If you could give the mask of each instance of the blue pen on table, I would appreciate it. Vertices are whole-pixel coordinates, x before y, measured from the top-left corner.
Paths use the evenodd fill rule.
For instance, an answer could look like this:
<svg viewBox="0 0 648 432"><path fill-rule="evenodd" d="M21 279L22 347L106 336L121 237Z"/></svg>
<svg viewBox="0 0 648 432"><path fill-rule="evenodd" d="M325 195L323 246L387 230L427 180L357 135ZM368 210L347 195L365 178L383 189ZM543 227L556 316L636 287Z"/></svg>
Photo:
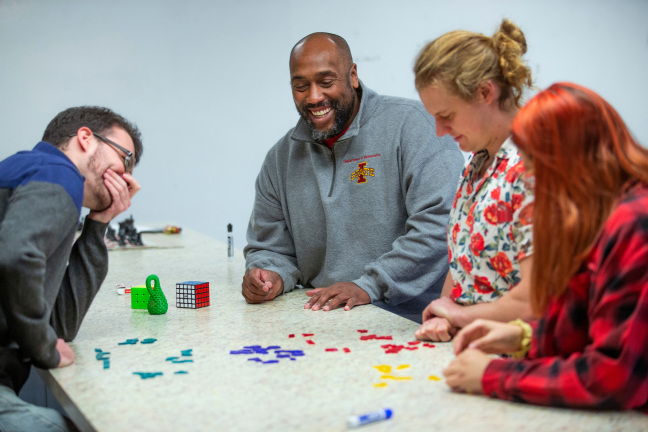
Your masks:
<svg viewBox="0 0 648 432"><path fill-rule="evenodd" d="M228 257L231 258L234 256L234 250L233 239L232 228L233 230L232 224L228 224L227 226L228 238Z"/></svg>
<svg viewBox="0 0 648 432"><path fill-rule="evenodd" d="M363 415L357 416L352 416L348 419L347 424L348 427L351 428L362 426L371 423L391 418L393 413L391 408L387 408L375 411Z"/></svg>

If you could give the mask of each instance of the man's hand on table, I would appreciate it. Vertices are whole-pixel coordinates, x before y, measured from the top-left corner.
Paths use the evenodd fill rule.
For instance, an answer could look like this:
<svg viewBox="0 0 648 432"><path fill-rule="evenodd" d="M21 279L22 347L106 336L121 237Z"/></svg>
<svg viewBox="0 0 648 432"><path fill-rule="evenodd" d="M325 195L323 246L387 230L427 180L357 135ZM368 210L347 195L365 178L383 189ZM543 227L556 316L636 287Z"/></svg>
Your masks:
<svg viewBox="0 0 648 432"><path fill-rule="evenodd" d="M75 357L73 352L70 346L61 338L58 338L56 345L56 349L59 353L60 357L59 365L58 363L57 368L59 368L67 366L75 362Z"/></svg>
<svg viewBox="0 0 648 432"><path fill-rule="evenodd" d="M328 287L312 289L305 293L312 298L305 304L304 308L316 311L320 309L327 311L340 307L343 304L345 304L344 310L349 310L356 306L370 303L370 297L365 291L355 284L351 282L338 282Z"/></svg>
<svg viewBox="0 0 648 432"><path fill-rule="evenodd" d="M269 270L254 268L249 268L243 278L242 289L242 294L248 303L260 303L272 300L283 292L283 282L278 273Z"/></svg>

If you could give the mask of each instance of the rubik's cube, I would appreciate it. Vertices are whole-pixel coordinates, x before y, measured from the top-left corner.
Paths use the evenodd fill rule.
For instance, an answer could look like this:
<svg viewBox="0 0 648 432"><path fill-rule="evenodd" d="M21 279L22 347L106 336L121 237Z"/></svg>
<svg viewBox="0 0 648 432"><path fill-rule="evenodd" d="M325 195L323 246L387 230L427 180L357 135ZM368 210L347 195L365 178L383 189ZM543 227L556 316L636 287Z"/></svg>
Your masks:
<svg viewBox="0 0 648 432"><path fill-rule="evenodd" d="M145 285L138 286L131 286L131 309L147 309L149 298L149 294L147 289Z"/></svg>
<svg viewBox="0 0 648 432"><path fill-rule="evenodd" d="M191 281L186 282L178 283L176 285L176 307L181 308L200 308L210 306L209 289L209 282Z"/></svg>

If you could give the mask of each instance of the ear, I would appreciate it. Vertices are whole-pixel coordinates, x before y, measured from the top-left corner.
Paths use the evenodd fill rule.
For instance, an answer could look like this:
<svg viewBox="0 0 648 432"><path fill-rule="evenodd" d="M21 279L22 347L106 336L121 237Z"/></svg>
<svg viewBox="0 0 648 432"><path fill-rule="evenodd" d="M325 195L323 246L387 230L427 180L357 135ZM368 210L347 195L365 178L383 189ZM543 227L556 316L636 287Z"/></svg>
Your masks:
<svg viewBox="0 0 648 432"><path fill-rule="evenodd" d="M487 80L480 84L477 90L477 101L482 102L489 105L495 101L497 97L497 90L495 86L491 80Z"/></svg>
<svg viewBox="0 0 648 432"><path fill-rule="evenodd" d="M76 134L76 137L80 147L85 152L89 151L92 145L91 139L93 136L92 130L87 127L83 127L79 128Z"/></svg>
<svg viewBox="0 0 648 432"><path fill-rule="evenodd" d="M351 83L354 89L357 89L359 86L359 81L357 73L357 66L354 62L353 64L350 73Z"/></svg>

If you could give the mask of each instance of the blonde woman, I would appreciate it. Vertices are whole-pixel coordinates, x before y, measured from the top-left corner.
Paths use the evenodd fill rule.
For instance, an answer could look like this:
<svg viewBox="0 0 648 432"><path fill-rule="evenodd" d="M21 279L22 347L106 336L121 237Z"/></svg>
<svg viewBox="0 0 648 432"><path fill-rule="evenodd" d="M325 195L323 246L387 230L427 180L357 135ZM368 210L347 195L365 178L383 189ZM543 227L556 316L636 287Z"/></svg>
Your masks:
<svg viewBox="0 0 648 432"><path fill-rule="evenodd" d="M450 266L441 297L430 304L423 312L423 323L415 334L417 338L439 341L449 341L457 330L479 317L503 321L530 317L528 282L532 266L532 230L531 219L533 195L526 183L523 163L511 137L511 124L520 107L524 90L532 84L531 73L520 57L527 51L525 36L512 21L504 20L493 37L465 31L452 31L429 43L419 54L414 67L416 87L426 110L436 119L437 136L451 135L463 151L473 153L460 180L450 216L447 234Z"/></svg>

